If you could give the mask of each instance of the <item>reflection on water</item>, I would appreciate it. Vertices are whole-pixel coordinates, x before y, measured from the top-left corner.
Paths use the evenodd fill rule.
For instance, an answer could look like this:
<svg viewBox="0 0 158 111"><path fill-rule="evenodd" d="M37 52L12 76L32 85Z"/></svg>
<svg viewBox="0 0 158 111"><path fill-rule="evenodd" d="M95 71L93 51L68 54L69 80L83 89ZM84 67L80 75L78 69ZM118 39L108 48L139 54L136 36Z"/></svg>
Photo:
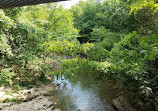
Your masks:
<svg viewBox="0 0 158 111"><path fill-rule="evenodd" d="M62 111L114 111L114 109L107 104L111 104L111 100L118 96L120 92L118 89L113 88L111 84L105 83L100 81L99 83L93 76L92 76L85 74L80 74L80 75L74 78L68 79L61 78L57 80L56 78L54 82L54 83L58 83L58 96L60 103L60 107Z"/></svg>

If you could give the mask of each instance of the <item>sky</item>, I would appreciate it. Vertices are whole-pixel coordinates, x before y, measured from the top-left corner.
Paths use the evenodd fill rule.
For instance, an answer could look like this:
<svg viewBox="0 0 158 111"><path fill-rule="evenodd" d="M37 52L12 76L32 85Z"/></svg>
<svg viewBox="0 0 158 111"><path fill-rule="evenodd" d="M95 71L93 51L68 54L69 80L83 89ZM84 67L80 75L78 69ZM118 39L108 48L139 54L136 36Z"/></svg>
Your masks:
<svg viewBox="0 0 158 111"><path fill-rule="evenodd" d="M69 0L67 1L62 1L61 3L64 7L65 8L70 9L72 5L74 5L80 1L82 0Z"/></svg>

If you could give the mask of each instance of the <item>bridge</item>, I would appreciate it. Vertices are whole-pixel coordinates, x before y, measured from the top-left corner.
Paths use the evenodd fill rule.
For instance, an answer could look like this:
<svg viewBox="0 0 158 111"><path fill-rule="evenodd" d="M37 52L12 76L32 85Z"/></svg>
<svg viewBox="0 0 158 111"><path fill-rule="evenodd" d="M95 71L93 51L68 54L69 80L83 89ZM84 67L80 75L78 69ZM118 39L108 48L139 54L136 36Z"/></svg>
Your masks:
<svg viewBox="0 0 158 111"><path fill-rule="evenodd" d="M68 1L66 0L0 0L0 9L10 8L17 7L25 6L32 5L42 4L45 3L49 3L63 1Z"/></svg>

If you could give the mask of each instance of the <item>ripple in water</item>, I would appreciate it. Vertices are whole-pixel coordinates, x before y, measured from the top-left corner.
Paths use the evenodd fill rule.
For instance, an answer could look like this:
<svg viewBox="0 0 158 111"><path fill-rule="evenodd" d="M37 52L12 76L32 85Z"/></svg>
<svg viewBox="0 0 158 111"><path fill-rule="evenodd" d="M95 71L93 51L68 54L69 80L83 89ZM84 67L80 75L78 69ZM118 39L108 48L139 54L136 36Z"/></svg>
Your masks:
<svg viewBox="0 0 158 111"><path fill-rule="evenodd" d="M110 101L116 97L112 97L114 96L118 96L119 92L118 90L113 88L109 85L108 85L103 82L98 82L92 77L88 75L84 74L83 74L78 77L65 80L64 78L60 79L55 79L54 83L56 83L61 84L57 87L58 91L58 96L60 103L60 107L62 111L114 111L114 109L105 101Z"/></svg>

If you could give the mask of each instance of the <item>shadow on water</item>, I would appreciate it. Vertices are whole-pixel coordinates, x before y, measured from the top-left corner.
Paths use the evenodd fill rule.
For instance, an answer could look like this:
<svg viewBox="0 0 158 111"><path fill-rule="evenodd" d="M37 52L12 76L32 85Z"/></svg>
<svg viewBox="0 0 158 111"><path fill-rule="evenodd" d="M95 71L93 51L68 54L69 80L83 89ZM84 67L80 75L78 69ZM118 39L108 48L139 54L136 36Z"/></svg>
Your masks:
<svg viewBox="0 0 158 111"><path fill-rule="evenodd" d="M114 83L108 83L110 82L104 83L106 82L96 80L95 77L89 74L85 73L81 73L75 77L72 77L68 79L65 79L64 77L57 79L55 77L54 83L57 84L58 93L58 97L60 102L60 107L62 111L114 111L114 110L111 106L111 102L112 100L120 95L121 89L115 88L114 87Z"/></svg>

